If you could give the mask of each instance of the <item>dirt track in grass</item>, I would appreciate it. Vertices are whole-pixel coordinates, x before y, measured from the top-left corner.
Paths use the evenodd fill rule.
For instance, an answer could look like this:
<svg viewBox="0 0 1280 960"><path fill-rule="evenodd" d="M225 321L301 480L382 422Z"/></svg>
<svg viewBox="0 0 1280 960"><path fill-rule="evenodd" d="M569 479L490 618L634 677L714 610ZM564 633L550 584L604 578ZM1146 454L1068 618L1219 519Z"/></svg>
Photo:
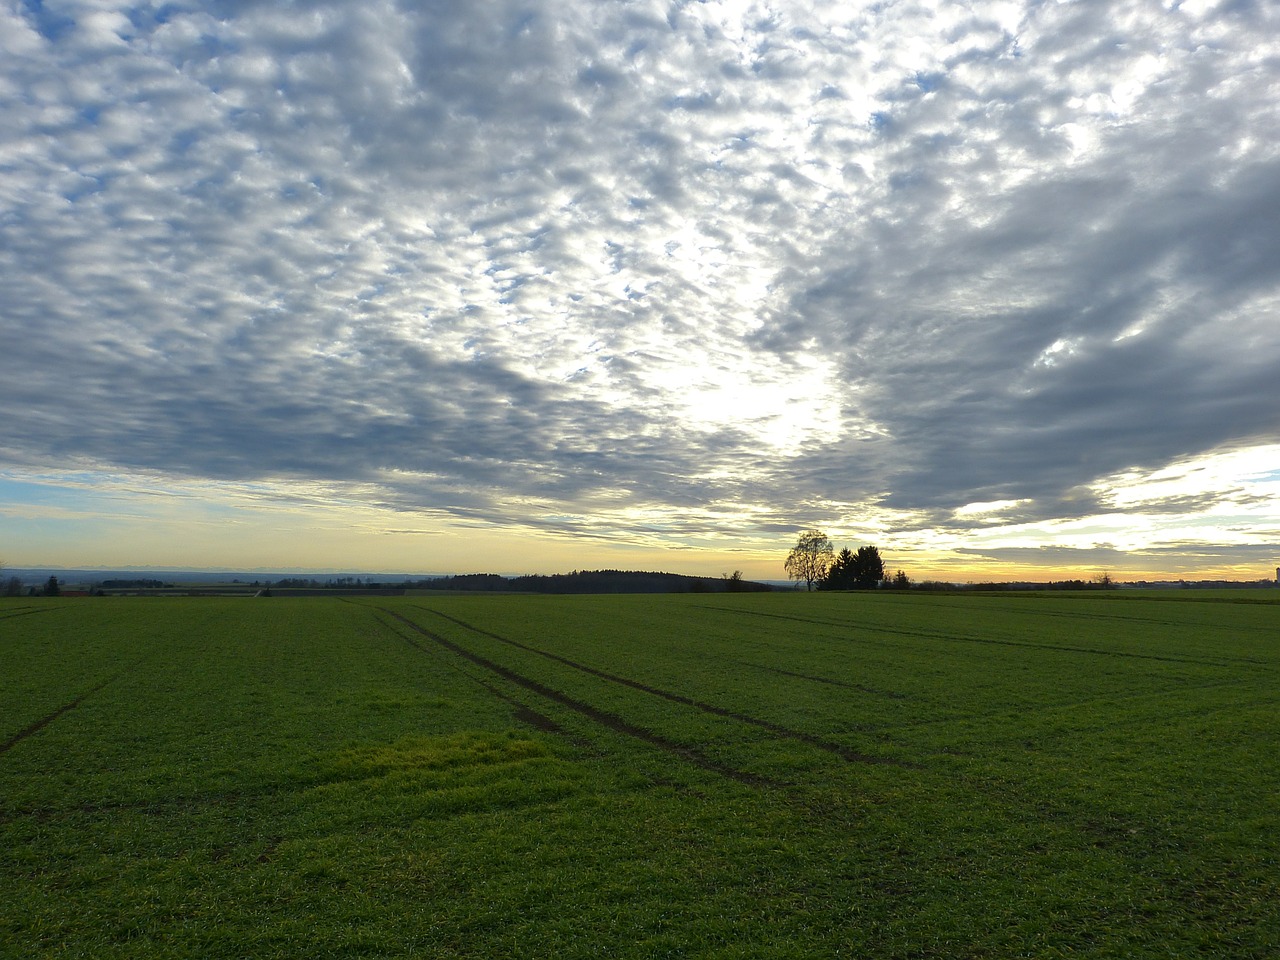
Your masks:
<svg viewBox="0 0 1280 960"><path fill-rule="evenodd" d="M832 678L802 673L745 661L736 661L742 665L751 669L804 680L811 682L853 690L865 694L896 700L907 700L909 695L899 692L884 690L862 684L848 682Z"/></svg>
<svg viewBox="0 0 1280 960"><path fill-rule="evenodd" d="M1222 667L1243 663L1260 663L1264 661L1247 658L1182 657L1100 649L1076 646L974 636L923 630L912 630L881 625L854 624L837 620L811 618L753 610L737 611L745 615L823 626L863 629L869 633L895 635L953 643L967 643L1081 654L1107 657ZM713 607L703 607L710 610L718 609Z"/></svg>
<svg viewBox="0 0 1280 960"><path fill-rule="evenodd" d="M110 677L91 688L73 700L59 707L50 713L34 722L0 745L0 755L4 754L24 740L38 732L60 717L79 706L82 702L105 687L116 678Z"/></svg>
<svg viewBox="0 0 1280 960"><path fill-rule="evenodd" d="M577 713L614 732L634 738L682 759L702 769L753 787L780 787L784 785L770 779L725 765L713 760L694 748L668 739L654 732L631 723L618 716L578 700L471 651L429 630L407 617L395 611L380 607L380 611L398 621L435 644L507 681ZM426 652L426 648L411 637L403 638L413 646Z"/></svg>
<svg viewBox="0 0 1280 960"><path fill-rule="evenodd" d="M6 612L4 616L0 616L0 620L6 620L26 616L49 612L51 608L45 607L43 608L26 608L14 611Z"/></svg>
<svg viewBox="0 0 1280 960"><path fill-rule="evenodd" d="M655 687L635 680L606 672L477 627L460 619L427 607L418 608L478 634L522 650L530 652L595 677L706 713L760 728L782 738L794 740L836 755L850 762L918 768L918 764L887 757L864 754L849 747L783 725Z"/></svg>

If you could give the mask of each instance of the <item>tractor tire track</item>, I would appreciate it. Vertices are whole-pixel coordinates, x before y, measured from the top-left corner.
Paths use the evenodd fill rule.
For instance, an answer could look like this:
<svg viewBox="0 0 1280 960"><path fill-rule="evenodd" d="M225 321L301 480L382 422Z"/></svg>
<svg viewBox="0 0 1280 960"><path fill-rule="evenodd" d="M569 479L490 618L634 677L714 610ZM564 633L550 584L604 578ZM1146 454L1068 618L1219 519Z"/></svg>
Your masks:
<svg viewBox="0 0 1280 960"><path fill-rule="evenodd" d="M1179 657L1118 651L1054 644L1034 643L1029 641L1007 640L891 627L803 617L748 610L739 610L734 612L752 616L847 629L861 629L870 632L949 642L991 645L1049 651L1090 654L1090 655L1217 667L1229 667L1241 663L1262 663L1249 658L1225 658ZM842 637L838 639L854 642L856 638ZM718 608L702 607L710 611Z"/></svg>
<svg viewBox="0 0 1280 960"><path fill-rule="evenodd" d="M507 681L575 712L610 730L636 739L665 752L675 755L698 767L752 787L779 787L783 785L767 778L736 769L714 761L694 748L668 739L654 732L631 723L616 715L599 709L576 699L471 651L423 627L411 619L386 608L377 608L443 648ZM429 652L426 647L411 638L404 638L423 652Z"/></svg>
<svg viewBox="0 0 1280 960"><path fill-rule="evenodd" d="M0 755L3 755L23 741L41 730L60 717L79 706L86 699L101 690L114 680L116 676L112 676L93 687L71 701L59 707L49 714L32 723L0 745Z"/></svg>
<svg viewBox="0 0 1280 960"><path fill-rule="evenodd" d="M884 690L861 684L840 680L833 678L807 674L739 660L738 663L748 668L822 684L853 690L870 695L885 697L889 699L900 700L909 699L908 695L900 692Z"/></svg>
<svg viewBox="0 0 1280 960"><path fill-rule="evenodd" d="M1143 623L1172 628L1188 628L1186 621L1179 619L1092 612L1083 610L1034 609L1035 618L1053 618L1075 622L1089 620L1124 623ZM975 604L981 604L980 609L1026 614L1029 606L1038 600L1061 599L1036 595L1026 596L1016 596L1009 602L997 603L1005 597L979 596L973 598ZM1273 631L1270 626L1236 625L1235 630L1263 633L1270 636ZM937 602L931 605L936 609L947 609L963 611L973 609L962 604ZM1256 601L1223 599L1215 601L1211 598L1187 598L1186 602L1260 602ZM1105 592L1087 599L1104 601L1119 600L1113 593ZM1260 662L1249 658L1233 658L1247 663ZM1152 600L1156 603L1171 602L1168 600Z"/></svg>
<svg viewBox="0 0 1280 960"><path fill-rule="evenodd" d="M23 609L6 613L0 620L6 620L26 616L50 612L51 608L45 607L43 608L33 608Z"/></svg>
<svg viewBox="0 0 1280 960"><path fill-rule="evenodd" d="M868 764L879 764L919 769L917 764L888 757L869 755L837 743L769 721L645 684L629 678L615 675L501 636L430 608L418 607L423 610L471 631L525 651L530 652L595 677L709 714L764 729L777 736L799 742L836 755L849 762Z"/></svg>
<svg viewBox="0 0 1280 960"><path fill-rule="evenodd" d="M476 678L455 664L453 669L498 699L511 706L515 720L541 731L565 737L576 744L583 745L580 741L570 735L550 718L540 713L494 686ZM382 616L375 615L374 619L389 631L402 639L421 652L430 653L427 649L403 633L399 627Z"/></svg>

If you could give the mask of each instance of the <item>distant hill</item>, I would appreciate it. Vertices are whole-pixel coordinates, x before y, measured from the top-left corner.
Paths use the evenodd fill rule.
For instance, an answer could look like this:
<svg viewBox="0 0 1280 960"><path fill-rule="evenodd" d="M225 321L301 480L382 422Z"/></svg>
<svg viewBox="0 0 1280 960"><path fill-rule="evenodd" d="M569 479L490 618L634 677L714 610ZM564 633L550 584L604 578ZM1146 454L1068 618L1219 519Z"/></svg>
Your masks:
<svg viewBox="0 0 1280 960"><path fill-rule="evenodd" d="M770 585L751 581L689 576L668 573L609 570L577 571L566 574L506 577L495 574L469 574L438 578L412 584L417 589L488 592L520 592L554 594L720 593L727 592L761 592L773 589Z"/></svg>
<svg viewBox="0 0 1280 960"><path fill-rule="evenodd" d="M614 570L580 571L551 575L513 575L485 574L440 575L373 574L336 576L320 574L284 575L260 571L238 572L216 571L21 569L5 568L2 577L19 582L23 594L40 588L50 576L56 576L62 588L101 593L162 594L251 594L262 590L277 596L363 593L400 594L406 591L501 592L556 594L619 594L761 592L776 589L772 584L739 579L688 576L670 573Z"/></svg>

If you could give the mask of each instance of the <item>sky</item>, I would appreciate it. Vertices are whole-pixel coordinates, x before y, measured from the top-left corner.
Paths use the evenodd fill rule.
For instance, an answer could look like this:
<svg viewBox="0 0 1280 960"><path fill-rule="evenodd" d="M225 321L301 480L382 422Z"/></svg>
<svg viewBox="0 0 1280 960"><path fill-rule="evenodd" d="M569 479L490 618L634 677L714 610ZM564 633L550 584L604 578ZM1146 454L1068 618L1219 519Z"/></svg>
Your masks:
<svg viewBox="0 0 1280 960"><path fill-rule="evenodd" d="M838 548L869 543L916 580L1272 578L1280 559L1280 6L1266 0L947 2L940 0L559 0L129 3L112 0L0 0L0 557L7 565L533 573L612 567L776 579L800 531L821 528Z"/></svg>

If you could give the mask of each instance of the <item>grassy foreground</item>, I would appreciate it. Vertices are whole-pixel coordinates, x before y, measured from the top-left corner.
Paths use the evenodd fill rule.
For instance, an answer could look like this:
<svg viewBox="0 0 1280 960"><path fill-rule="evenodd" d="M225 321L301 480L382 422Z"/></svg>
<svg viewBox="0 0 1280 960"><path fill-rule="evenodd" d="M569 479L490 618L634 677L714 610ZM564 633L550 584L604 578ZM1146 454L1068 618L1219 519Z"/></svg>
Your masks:
<svg viewBox="0 0 1280 960"><path fill-rule="evenodd" d="M22 600L0 605L0 957L253 957L1276 957L1280 952L1280 611L1280 591L1215 595L693 595L689 596Z"/></svg>

